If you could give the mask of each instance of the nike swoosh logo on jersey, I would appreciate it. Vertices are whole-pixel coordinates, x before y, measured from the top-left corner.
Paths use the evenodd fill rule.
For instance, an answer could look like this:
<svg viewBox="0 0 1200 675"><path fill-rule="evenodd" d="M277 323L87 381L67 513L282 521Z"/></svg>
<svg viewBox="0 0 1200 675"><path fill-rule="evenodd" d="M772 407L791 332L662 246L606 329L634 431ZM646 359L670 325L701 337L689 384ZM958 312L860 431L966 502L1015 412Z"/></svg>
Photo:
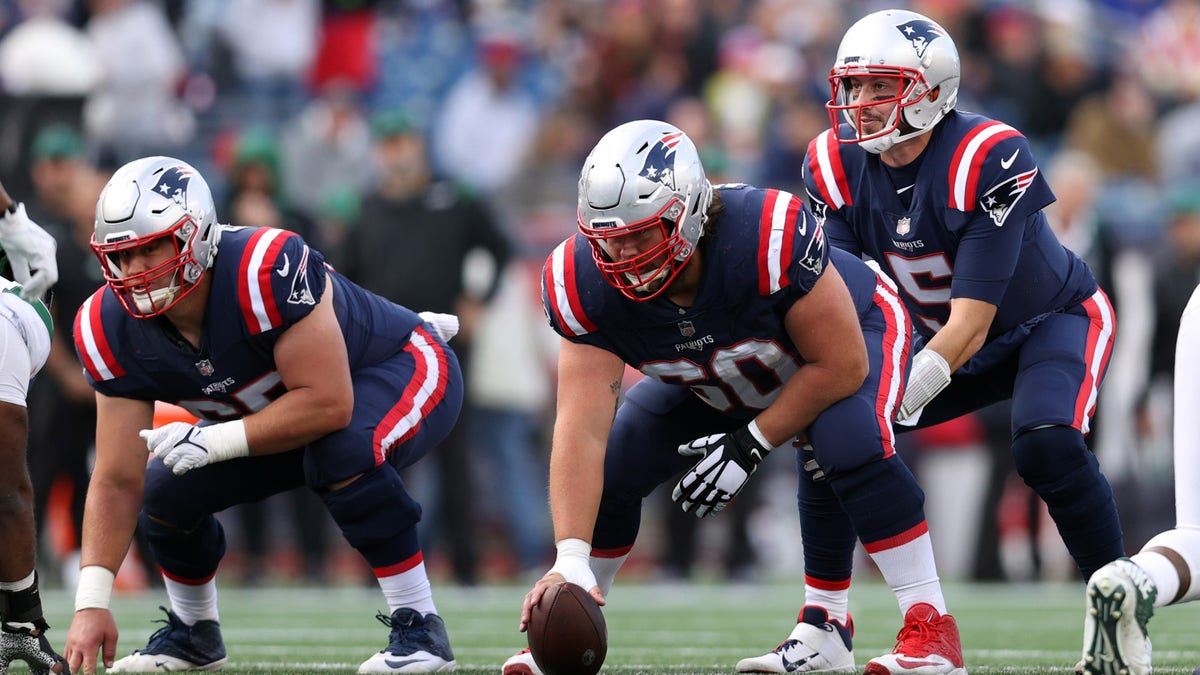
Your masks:
<svg viewBox="0 0 1200 675"><path fill-rule="evenodd" d="M1006 170L1010 168L1014 162L1020 151L1019 147L1014 152L1009 158L1000 162L1002 169Z"/></svg>
<svg viewBox="0 0 1200 675"><path fill-rule="evenodd" d="M915 184L902 188L896 190L896 194L899 195L915 187Z"/></svg>
<svg viewBox="0 0 1200 675"><path fill-rule="evenodd" d="M290 261L286 252L283 255L284 259L284 263L282 268L276 271L282 277L287 277L289 273L290 269Z"/></svg>

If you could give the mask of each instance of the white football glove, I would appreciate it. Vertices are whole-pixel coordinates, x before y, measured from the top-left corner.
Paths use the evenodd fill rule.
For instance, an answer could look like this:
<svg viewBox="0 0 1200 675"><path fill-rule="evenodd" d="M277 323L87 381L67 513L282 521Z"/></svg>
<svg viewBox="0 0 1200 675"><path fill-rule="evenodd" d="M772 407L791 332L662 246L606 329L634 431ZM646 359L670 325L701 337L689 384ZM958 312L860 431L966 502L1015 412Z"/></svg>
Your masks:
<svg viewBox="0 0 1200 675"><path fill-rule="evenodd" d="M906 388L897 417L897 424L915 425L919 419L921 410L951 383L951 371L947 362L938 352L924 348L913 357L911 369Z"/></svg>
<svg viewBox="0 0 1200 675"><path fill-rule="evenodd" d="M139 430L139 436L146 441L149 450L159 457L175 475L182 475L193 469L214 463L248 455L249 451L245 436L244 425L241 420L201 427L182 422L173 422L154 429Z"/></svg>
<svg viewBox="0 0 1200 675"><path fill-rule="evenodd" d="M22 285L21 296L27 300L41 299L44 295L58 280L58 270L56 260L56 240L28 217L23 203L16 205L14 212L0 211L0 246L7 255L14 274L14 280Z"/></svg>
<svg viewBox="0 0 1200 675"><path fill-rule="evenodd" d="M684 512L696 512L697 518L719 513L743 488L760 463L772 450L753 421L748 425L727 434L717 434L697 439L678 448L678 453L685 456L705 455L676 485L671 498L681 505Z"/></svg>
<svg viewBox="0 0 1200 675"><path fill-rule="evenodd" d="M460 327L457 315L431 312L420 312L418 315L428 324L429 324L443 341L448 341L458 333Z"/></svg>

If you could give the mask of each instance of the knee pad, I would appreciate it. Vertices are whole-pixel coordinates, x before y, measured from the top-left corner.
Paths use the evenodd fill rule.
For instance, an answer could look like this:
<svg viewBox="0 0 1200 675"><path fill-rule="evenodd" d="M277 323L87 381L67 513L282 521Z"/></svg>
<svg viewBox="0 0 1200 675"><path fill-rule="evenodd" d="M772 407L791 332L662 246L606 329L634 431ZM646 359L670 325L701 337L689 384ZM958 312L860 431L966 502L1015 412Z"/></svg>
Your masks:
<svg viewBox="0 0 1200 675"><path fill-rule="evenodd" d="M421 517L421 507L407 492L400 476L391 465L385 463L362 474L357 480L337 490L320 494L321 499L338 525L347 541L364 556L374 568L385 567L415 554L419 549L415 527Z"/></svg>
<svg viewBox="0 0 1200 675"><path fill-rule="evenodd" d="M901 534L925 522L924 494L906 465L896 454L886 459L872 462L851 471L832 474L827 478L860 540L866 545Z"/></svg>
<svg viewBox="0 0 1200 675"><path fill-rule="evenodd" d="M1052 484L1068 474L1088 466L1098 466L1093 453L1087 448L1081 432L1070 427L1056 425L1021 432L1012 442L1012 454L1015 468L1024 481L1036 490L1035 486Z"/></svg>
<svg viewBox="0 0 1200 675"><path fill-rule="evenodd" d="M633 546L640 528L641 499L627 494L614 495L606 491L602 497L593 534L593 549L619 549ZM669 508L679 508L672 504Z"/></svg>
<svg viewBox="0 0 1200 675"><path fill-rule="evenodd" d="M226 549L226 539L221 525L212 514L204 517L190 529L184 529L174 524L158 519L143 509L139 517L139 527L145 536L157 563L168 576L181 580L206 580L214 575Z"/></svg>

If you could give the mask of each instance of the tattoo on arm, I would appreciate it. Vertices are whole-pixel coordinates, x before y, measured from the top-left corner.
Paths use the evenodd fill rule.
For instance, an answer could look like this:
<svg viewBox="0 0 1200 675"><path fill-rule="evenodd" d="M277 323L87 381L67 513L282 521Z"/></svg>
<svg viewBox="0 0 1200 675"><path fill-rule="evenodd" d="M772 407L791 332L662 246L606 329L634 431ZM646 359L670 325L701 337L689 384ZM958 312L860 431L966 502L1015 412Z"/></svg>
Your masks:
<svg viewBox="0 0 1200 675"><path fill-rule="evenodd" d="M610 385L610 390L613 394L615 398L614 401L614 417L615 419L616 410L619 406L620 397L619 396L621 388L621 380L614 380Z"/></svg>

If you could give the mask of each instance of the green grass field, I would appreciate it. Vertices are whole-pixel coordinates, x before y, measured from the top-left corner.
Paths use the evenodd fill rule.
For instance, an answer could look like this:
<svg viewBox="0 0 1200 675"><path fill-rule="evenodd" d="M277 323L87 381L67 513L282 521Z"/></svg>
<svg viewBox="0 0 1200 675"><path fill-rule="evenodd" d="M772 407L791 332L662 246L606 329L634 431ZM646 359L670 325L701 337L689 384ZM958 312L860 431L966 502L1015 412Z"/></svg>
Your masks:
<svg viewBox="0 0 1200 675"><path fill-rule="evenodd" d="M605 611L609 629L609 653L602 673L731 673L737 659L771 649L787 635L795 621L797 588L786 585L617 585ZM220 596L223 631L230 657L225 673L353 673L358 664L386 644L388 630L372 617L383 605L377 589L347 587L326 588L282 587L262 590L223 589ZM1063 584L946 585L946 593L961 630L969 673L1070 673L1081 652L1082 586ZM498 673L501 662L524 644L524 636L516 630L521 598L527 588L515 585L462 588L436 584L435 598L449 629L461 673ZM1160 609L1151 624L1156 674L1191 674L1200 661L1200 603ZM860 668L871 656L890 651L900 618L892 596L885 586L866 583L855 586L851 609L856 622L855 651ZM119 597L113 602L121 634L118 658L141 646L163 616L156 606L166 603L165 593L158 591L135 597ZM69 619L70 599L60 591L44 592L53 643L61 649ZM11 672L25 672L21 663Z"/></svg>

